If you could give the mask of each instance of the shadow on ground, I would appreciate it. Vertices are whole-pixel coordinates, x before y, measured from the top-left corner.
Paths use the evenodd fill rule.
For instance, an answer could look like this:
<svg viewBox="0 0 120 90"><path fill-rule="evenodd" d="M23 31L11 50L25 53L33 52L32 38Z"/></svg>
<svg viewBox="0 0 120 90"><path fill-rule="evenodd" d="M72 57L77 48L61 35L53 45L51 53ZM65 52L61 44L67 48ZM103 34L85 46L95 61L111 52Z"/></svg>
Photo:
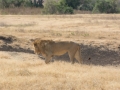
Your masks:
<svg viewBox="0 0 120 90"><path fill-rule="evenodd" d="M119 65L120 63L120 51L114 51L110 50L103 46L99 47L96 47L88 45L82 45L80 46L81 48L81 52L84 65L85 64L101 65L103 66L108 65ZM66 54L65 54L61 56L56 56L55 59L60 60L65 60L69 62L70 62L69 57L67 52ZM101 50L101 48L104 48L104 50Z"/></svg>
<svg viewBox="0 0 120 90"><path fill-rule="evenodd" d="M107 47L103 46L98 47L96 46L97 47L90 45L86 45L82 44L81 46L80 44L81 49L82 57L84 64L88 64L89 66L89 64L98 65L104 65L102 66L109 65L119 65L120 63L120 50L116 51L112 50L109 50ZM30 44L22 45L21 47L20 43L22 43L19 39L13 36L9 36L3 35L5 36L0 36L0 51L11 51L11 52L13 51L18 52L33 53L33 50L29 49L31 48L27 48L26 49L27 45L31 45ZM69 62L70 62L69 58L67 53L61 56L55 56L54 59L57 60L63 60ZM15 42L17 43L14 43Z"/></svg>

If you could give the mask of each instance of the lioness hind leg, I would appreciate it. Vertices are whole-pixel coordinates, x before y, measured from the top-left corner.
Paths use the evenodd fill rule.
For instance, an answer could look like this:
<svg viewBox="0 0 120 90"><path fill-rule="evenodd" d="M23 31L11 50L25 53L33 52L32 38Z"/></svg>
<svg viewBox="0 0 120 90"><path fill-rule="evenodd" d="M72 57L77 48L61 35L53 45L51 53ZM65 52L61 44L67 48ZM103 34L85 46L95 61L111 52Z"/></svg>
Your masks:
<svg viewBox="0 0 120 90"><path fill-rule="evenodd" d="M71 62L72 62L73 65L75 61L74 60L73 54L72 56L69 52L69 57Z"/></svg>
<svg viewBox="0 0 120 90"><path fill-rule="evenodd" d="M70 60L72 63L73 65L75 62L74 58L76 51L76 50L72 51L68 51L69 56Z"/></svg>
<svg viewBox="0 0 120 90"><path fill-rule="evenodd" d="M76 53L75 56L76 60L78 60L78 62L82 64L83 62L81 55L80 48L79 48Z"/></svg>

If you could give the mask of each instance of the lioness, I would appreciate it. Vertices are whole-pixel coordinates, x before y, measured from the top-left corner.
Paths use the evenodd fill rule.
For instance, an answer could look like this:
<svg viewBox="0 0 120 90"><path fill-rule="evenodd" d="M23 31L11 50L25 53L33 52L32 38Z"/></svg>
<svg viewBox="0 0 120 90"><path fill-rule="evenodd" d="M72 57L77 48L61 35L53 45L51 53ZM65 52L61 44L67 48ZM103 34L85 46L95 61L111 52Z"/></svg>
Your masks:
<svg viewBox="0 0 120 90"><path fill-rule="evenodd" d="M68 52L70 60L71 60L72 64L74 64L74 58L76 58L80 64L81 63L82 63L81 55L80 48L79 44L77 44L73 42L60 41L58 42L50 40L46 40L36 39L33 44L34 44L35 51L34 52L38 54L42 54L45 58L45 62L46 64L50 62L51 58L56 55L62 55L66 53L67 52Z"/></svg>

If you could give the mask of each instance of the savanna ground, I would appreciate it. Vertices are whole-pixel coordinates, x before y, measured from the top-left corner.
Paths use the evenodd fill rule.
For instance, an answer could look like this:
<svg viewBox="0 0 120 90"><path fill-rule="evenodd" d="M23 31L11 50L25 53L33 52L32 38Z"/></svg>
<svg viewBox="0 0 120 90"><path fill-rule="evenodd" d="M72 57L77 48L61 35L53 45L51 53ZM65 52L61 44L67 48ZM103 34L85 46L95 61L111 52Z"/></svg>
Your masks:
<svg viewBox="0 0 120 90"><path fill-rule="evenodd" d="M0 90L120 90L120 33L120 14L79 14L77 15L21 15L1 15L0 18L0 72ZM44 62L44 58L38 56L34 54L33 49L32 41L36 38L40 38L64 41L73 41L80 44L82 56L84 63L83 65L78 64L77 62L73 65L69 62L69 58L67 54L59 57L54 57L54 61L47 65Z"/></svg>

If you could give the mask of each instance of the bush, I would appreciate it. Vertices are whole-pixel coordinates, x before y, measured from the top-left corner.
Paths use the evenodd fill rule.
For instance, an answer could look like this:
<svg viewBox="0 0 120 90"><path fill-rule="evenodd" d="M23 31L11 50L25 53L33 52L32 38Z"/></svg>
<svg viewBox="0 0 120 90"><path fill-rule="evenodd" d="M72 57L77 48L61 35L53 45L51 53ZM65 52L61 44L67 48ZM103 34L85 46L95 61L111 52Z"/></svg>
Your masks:
<svg viewBox="0 0 120 90"><path fill-rule="evenodd" d="M58 3L54 0L47 0L44 6L43 13L46 14L53 14L57 13L57 9Z"/></svg>
<svg viewBox="0 0 120 90"><path fill-rule="evenodd" d="M10 5L12 1L13 0L0 0L0 7L3 8L8 8Z"/></svg>
<svg viewBox="0 0 120 90"><path fill-rule="evenodd" d="M71 7L66 7L62 10L64 10L64 14L73 14L73 8Z"/></svg>
<svg viewBox="0 0 120 90"><path fill-rule="evenodd" d="M0 0L1 4L1 6L0 4L1 8L5 8L14 7L19 7L23 5L25 1L23 0Z"/></svg>
<svg viewBox="0 0 120 90"><path fill-rule="evenodd" d="M68 7L64 2L60 2L53 0L47 0L44 6L43 13L46 14L73 14L73 8L72 7Z"/></svg>
<svg viewBox="0 0 120 90"><path fill-rule="evenodd" d="M78 7L79 10L92 11L95 5L96 1L97 0L80 0L80 5Z"/></svg>
<svg viewBox="0 0 120 90"><path fill-rule="evenodd" d="M62 2L69 6L70 7L72 7L74 9L83 10L92 11L95 5L96 0L61 0L61 2Z"/></svg>
<svg viewBox="0 0 120 90"><path fill-rule="evenodd" d="M77 9L78 5L79 7L80 1L81 0L61 0L61 2L66 4L67 5L69 6L67 7L72 7L73 9Z"/></svg>
<svg viewBox="0 0 120 90"><path fill-rule="evenodd" d="M12 0L11 5L12 3L15 7L19 7L23 5L25 1L23 0Z"/></svg>
<svg viewBox="0 0 120 90"><path fill-rule="evenodd" d="M57 7L59 14L73 14L73 8L68 6L69 5L65 5L67 4L63 1L60 1Z"/></svg>
<svg viewBox="0 0 120 90"><path fill-rule="evenodd" d="M26 7L33 7L34 6L31 0L25 0L24 5Z"/></svg>
<svg viewBox="0 0 120 90"><path fill-rule="evenodd" d="M15 7L22 7L20 6L25 7L23 6L28 7L33 7L34 6L34 2L31 1L33 0L0 0L0 8L4 8ZM40 3L40 0L39 1L39 3L35 4L38 5L34 7L42 7L43 6L42 3Z"/></svg>
<svg viewBox="0 0 120 90"><path fill-rule="evenodd" d="M93 12L107 13L117 13L118 11L117 4L117 0L100 0L98 1L97 1L93 10Z"/></svg>

